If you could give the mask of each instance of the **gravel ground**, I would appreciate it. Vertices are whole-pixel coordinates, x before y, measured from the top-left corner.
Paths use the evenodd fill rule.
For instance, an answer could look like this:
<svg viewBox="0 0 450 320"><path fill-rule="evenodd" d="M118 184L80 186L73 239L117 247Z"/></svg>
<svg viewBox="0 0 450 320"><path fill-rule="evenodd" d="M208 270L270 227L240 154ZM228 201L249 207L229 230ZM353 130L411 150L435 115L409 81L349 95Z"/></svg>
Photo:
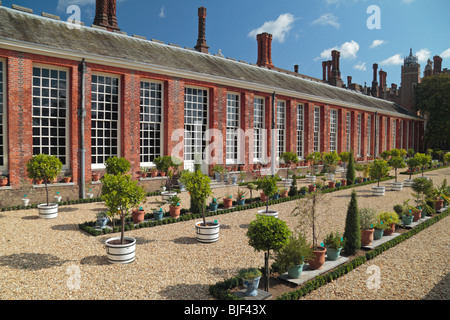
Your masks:
<svg viewBox="0 0 450 320"><path fill-rule="evenodd" d="M103 204L95 203L60 207L58 218L53 220L39 220L37 210L2 212L0 216L0 299L37 300L89 300L93 299L110 300L205 300L212 299L208 292L209 286L234 276L241 267L263 267L264 253L255 252L248 244L246 233L249 223L255 219L257 208L214 217L221 223L220 240L213 244L199 244L195 238L194 221L190 221L130 231L125 234L137 238L136 261L128 265L111 265L107 261L103 242L113 235L94 237L83 232L78 228L78 224L95 219L95 213L104 209ZM449 247L449 217L415 236L334 282L308 295L305 299L437 299L441 297L448 299ZM343 232L347 207L350 199L351 189L327 194L324 202L319 205L319 228L321 239L330 231L337 230ZM411 197L411 190L406 188L400 192L387 191L383 198L371 196L371 185L357 188L359 206L392 211L393 205ZM280 219L284 219L293 230L298 223L297 219L290 214L298 202L293 201L270 206L271 209L278 210ZM371 264L381 268L381 288L375 291L367 289L367 269ZM445 178L450 179L448 168L427 173L437 185ZM219 198L230 192L230 188L213 189L215 196ZM149 211L160 197L150 197L144 208ZM181 193L182 206L189 207L188 193ZM435 286L442 289L435 295L427 295ZM400 181L408 176L400 176Z"/></svg>

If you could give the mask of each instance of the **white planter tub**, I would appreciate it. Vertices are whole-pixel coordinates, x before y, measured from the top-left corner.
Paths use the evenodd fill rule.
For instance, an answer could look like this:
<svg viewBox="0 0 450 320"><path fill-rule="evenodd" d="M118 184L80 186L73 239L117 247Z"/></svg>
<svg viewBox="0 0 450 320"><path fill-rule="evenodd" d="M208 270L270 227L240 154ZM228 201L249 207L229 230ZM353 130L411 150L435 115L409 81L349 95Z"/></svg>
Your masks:
<svg viewBox="0 0 450 320"><path fill-rule="evenodd" d="M58 204L54 203L50 203L49 205L45 204L42 204L38 205L39 215L40 218L45 219L53 219L57 217L58 213Z"/></svg>
<svg viewBox="0 0 450 320"><path fill-rule="evenodd" d="M283 179L282 182L284 187L288 188L291 187L293 179Z"/></svg>
<svg viewBox="0 0 450 320"><path fill-rule="evenodd" d="M277 218L278 218L278 211L272 210L269 209L267 212L265 208L264 210L260 210L258 211L258 215L262 215L271 216Z"/></svg>
<svg viewBox="0 0 450 320"><path fill-rule="evenodd" d="M177 192L173 192L166 191L162 192L161 193L162 199L163 201L167 201L168 202L172 197L177 195Z"/></svg>
<svg viewBox="0 0 450 320"><path fill-rule="evenodd" d="M316 182L316 176L314 175L310 176L312 175L307 175L306 178L306 182L309 184L315 184Z"/></svg>
<svg viewBox="0 0 450 320"><path fill-rule="evenodd" d="M26 198L22 199L20 200L22 200L22 204L25 206L28 206L30 200Z"/></svg>
<svg viewBox="0 0 450 320"><path fill-rule="evenodd" d="M403 185L403 183L401 182L392 182L391 185L391 191L402 191Z"/></svg>
<svg viewBox="0 0 450 320"><path fill-rule="evenodd" d="M218 241L219 239L220 225L219 223L212 225L203 226L203 221L202 221L195 223L197 241L203 243L213 243ZM205 223L213 223L208 221Z"/></svg>
<svg viewBox="0 0 450 320"><path fill-rule="evenodd" d="M325 175L328 181L329 180L334 180L334 173L326 173Z"/></svg>
<svg viewBox="0 0 450 320"><path fill-rule="evenodd" d="M385 194L385 188L384 186L376 187L378 186L374 186L372 187L373 193L373 195L378 196L384 196Z"/></svg>
<svg viewBox="0 0 450 320"><path fill-rule="evenodd" d="M117 238L112 238L108 239L105 243L106 247L107 258L110 263L115 264L125 264L133 262L135 259L136 239L129 237L124 237L125 241L132 241L123 245L119 244L111 244L112 241L119 240L120 242L120 237L115 237Z"/></svg>
<svg viewBox="0 0 450 320"><path fill-rule="evenodd" d="M406 187L411 187L414 182L414 180L412 179L405 179L403 182L403 186Z"/></svg>

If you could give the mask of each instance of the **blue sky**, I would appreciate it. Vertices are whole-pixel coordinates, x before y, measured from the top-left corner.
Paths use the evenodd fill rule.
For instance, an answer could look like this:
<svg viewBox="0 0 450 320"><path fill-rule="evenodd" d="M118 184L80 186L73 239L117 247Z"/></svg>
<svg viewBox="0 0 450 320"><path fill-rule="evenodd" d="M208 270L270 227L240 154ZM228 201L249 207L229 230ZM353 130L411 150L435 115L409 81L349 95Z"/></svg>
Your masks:
<svg viewBox="0 0 450 320"><path fill-rule="evenodd" d="M409 55L410 47L419 58L422 74L428 58L439 55L444 59L442 68L450 68L450 21L447 16L450 11L450 1L446 0L317 0L313 1L293 0L229 0L225 1L213 0L118 0L117 13L119 27L130 35L135 34L191 48L196 44L198 29L197 9L201 6L207 7L206 36L211 53L218 53L219 48L224 56L253 63L257 61L257 49L256 34L264 31L273 34L272 59L275 66L293 71L295 63L300 65L300 73L317 78L322 78L322 61L331 59L331 49L341 50L340 68L342 77L345 83L348 75L353 76L353 82L370 86L373 77L372 64L378 62L379 68L387 72L388 87L392 83L400 84L401 65L405 56ZM15 4L31 8L39 15L42 11L62 16L62 20L67 20L72 14L66 12L68 5L78 5L81 9L81 20L87 25L92 25L95 13L95 0L2 0L4 6ZM375 11L367 11L372 4L379 8L380 20L370 20ZM368 29L367 20L379 23L379 29Z"/></svg>

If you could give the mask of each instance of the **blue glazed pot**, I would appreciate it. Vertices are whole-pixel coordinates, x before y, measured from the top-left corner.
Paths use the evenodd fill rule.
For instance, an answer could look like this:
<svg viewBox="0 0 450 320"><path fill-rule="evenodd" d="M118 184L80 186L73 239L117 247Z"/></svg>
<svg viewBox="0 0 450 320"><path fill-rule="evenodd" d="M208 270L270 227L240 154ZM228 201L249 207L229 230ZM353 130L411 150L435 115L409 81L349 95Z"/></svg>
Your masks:
<svg viewBox="0 0 450 320"><path fill-rule="evenodd" d="M237 200L238 207L239 206L244 206L245 204L245 199L241 199L243 200Z"/></svg>
<svg viewBox="0 0 450 320"><path fill-rule="evenodd" d="M258 277L254 279L243 279L243 283L245 287L246 285L247 290L245 294L252 297L257 296L258 294L257 290L259 286L259 284L261 277Z"/></svg>
<svg viewBox="0 0 450 320"><path fill-rule="evenodd" d="M341 183L339 182L338 181L335 185L336 189L337 188L341 187Z"/></svg>
<svg viewBox="0 0 450 320"><path fill-rule="evenodd" d="M209 206L211 211L217 211L218 207L218 203L216 202L211 202Z"/></svg>
<svg viewBox="0 0 450 320"><path fill-rule="evenodd" d="M298 265L292 266L287 269L288 277L291 279L298 279L301 277L304 265L304 263L300 264L302 265Z"/></svg>
<svg viewBox="0 0 450 320"><path fill-rule="evenodd" d="M156 220L161 220L163 219L164 211L154 211L153 213L155 221Z"/></svg>
<svg viewBox="0 0 450 320"><path fill-rule="evenodd" d="M328 260L335 261L339 258L342 248L336 249L328 248L327 246L327 256Z"/></svg>
<svg viewBox="0 0 450 320"><path fill-rule="evenodd" d="M375 229L374 232L374 240L378 240L382 238L384 231L384 229Z"/></svg>
<svg viewBox="0 0 450 320"><path fill-rule="evenodd" d="M273 200L275 200L279 199L280 195L278 193L273 196L272 197Z"/></svg>
<svg viewBox="0 0 450 320"><path fill-rule="evenodd" d="M109 220L108 217L104 217L106 218L98 218L97 221L98 226L103 229L104 228L105 228Z"/></svg>
<svg viewBox="0 0 450 320"><path fill-rule="evenodd" d="M408 226L406 225L411 225L411 224L413 221L414 216L412 215L406 216L408 215L403 215L402 218L403 225Z"/></svg>

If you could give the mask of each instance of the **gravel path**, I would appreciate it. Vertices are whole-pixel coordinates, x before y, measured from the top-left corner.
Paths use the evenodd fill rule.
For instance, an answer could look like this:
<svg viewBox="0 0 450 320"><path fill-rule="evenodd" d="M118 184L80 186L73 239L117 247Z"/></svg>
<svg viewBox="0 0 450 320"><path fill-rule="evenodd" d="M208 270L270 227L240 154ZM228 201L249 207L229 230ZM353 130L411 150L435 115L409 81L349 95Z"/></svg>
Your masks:
<svg viewBox="0 0 450 320"><path fill-rule="evenodd" d="M61 300L115 299L203 300L212 298L208 293L209 286L234 276L241 267L263 267L264 254L256 252L248 244L246 234L249 223L255 219L257 208L214 217L221 223L220 240L214 244L199 244L195 238L194 221L190 221L131 231L125 234L137 238L136 261L128 265L112 265L107 262L104 243L111 235L94 237L83 232L78 228L78 224L95 219L95 213L104 209L102 203L61 206L58 218L53 220L39 220L37 210L2 212L0 218L0 299L54 299ZM366 265L309 295L307 299L391 299L396 297L418 299L424 298L430 290L449 273L449 219L447 218L371 261L369 265L378 265L381 269L381 289L374 292L364 288L367 278ZM324 203L319 205L319 221L320 237L333 230L343 231L347 207L350 199L351 189L327 194ZM393 205L411 197L411 189L405 189L401 192L388 191L383 198L372 196L370 185L357 188L359 206L391 211ZM271 206L270 208L279 211L279 216L293 229L299 222L290 214L298 202L294 201ZM427 173L437 185L445 178L450 179L448 168ZM150 197L144 208L149 210L155 206L156 197ZM225 195L230 189L214 189L215 196L219 198ZM188 194L182 193L182 206L189 207ZM345 282L345 290L337 287L341 282ZM432 252L439 252L440 256L436 258L432 256ZM400 176L400 181L408 177ZM417 253L425 248L426 252Z"/></svg>

